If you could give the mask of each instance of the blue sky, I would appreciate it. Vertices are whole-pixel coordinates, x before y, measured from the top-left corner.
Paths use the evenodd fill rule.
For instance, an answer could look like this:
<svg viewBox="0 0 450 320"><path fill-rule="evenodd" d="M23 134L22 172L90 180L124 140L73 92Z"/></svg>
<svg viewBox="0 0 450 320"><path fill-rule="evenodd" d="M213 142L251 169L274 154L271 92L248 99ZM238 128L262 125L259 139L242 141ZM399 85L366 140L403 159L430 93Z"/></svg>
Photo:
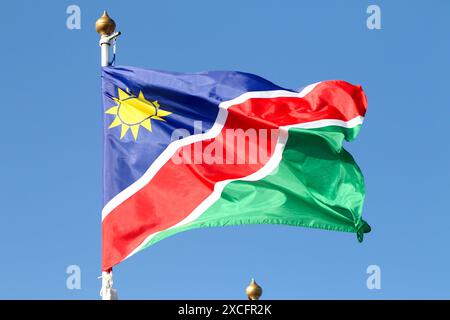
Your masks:
<svg viewBox="0 0 450 320"><path fill-rule="evenodd" d="M4 2L0 13L1 47L0 87L2 94L0 114L2 132L0 178L0 298L53 299L97 299L100 286L101 184L101 102L98 36L92 27L104 8L108 10L123 33L118 43L117 64L184 72L211 70L237 70L255 73L287 88L297 88L320 80L339 79L363 85L369 101L367 117L358 139L347 146L365 174L367 195L363 216L374 229L360 245L353 234L280 226L248 226L195 230L179 234L163 241L119 265L113 274L121 299L245 299L244 290L252 276L263 286L265 299L335 299L450 298L450 213L447 204L450 192L450 152L448 147L450 54L448 31L449 1L438 1L299 1L76 1L40 2L19 0ZM81 267L81 290L67 290L66 285L66 267L75 264ZM382 30L370 30L366 28L367 8L370 4L380 5ZM81 7L81 30L68 30L66 9L71 3ZM374 264L381 267L381 290L368 290L366 268Z"/></svg>

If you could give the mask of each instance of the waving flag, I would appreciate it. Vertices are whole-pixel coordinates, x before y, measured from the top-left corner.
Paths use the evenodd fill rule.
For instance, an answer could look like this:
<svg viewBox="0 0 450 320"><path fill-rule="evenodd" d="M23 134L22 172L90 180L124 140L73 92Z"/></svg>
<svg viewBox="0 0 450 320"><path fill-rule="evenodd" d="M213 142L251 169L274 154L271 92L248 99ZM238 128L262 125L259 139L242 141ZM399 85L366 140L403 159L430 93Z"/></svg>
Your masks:
<svg viewBox="0 0 450 320"><path fill-rule="evenodd" d="M358 135L366 109L366 99L361 87L342 81L326 81L309 85L299 92L284 89L258 76L239 72L213 72L189 74L172 73L125 67L105 67L102 72L104 116L104 206L102 214L103 244L103 270L107 271L128 257L170 235L193 228L250 224L282 224L356 233L360 242L371 227L360 217L365 194L363 177L352 157L342 146L344 139L350 141Z"/></svg>

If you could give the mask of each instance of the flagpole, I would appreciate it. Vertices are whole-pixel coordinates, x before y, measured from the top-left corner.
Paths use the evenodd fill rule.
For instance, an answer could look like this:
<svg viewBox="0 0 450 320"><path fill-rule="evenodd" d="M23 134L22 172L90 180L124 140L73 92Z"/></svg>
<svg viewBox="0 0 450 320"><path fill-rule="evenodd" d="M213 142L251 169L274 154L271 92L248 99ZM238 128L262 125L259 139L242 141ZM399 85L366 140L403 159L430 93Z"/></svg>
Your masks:
<svg viewBox="0 0 450 320"><path fill-rule="evenodd" d="M112 63L110 63L109 55L111 43L122 33L118 32L114 32L116 25L114 21L109 16L106 10L105 10L100 18L96 22L95 26L96 30L100 35L100 40L99 44L101 48L101 66L104 67L108 66Z"/></svg>
<svg viewBox="0 0 450 320"><path fill-rule="evenodd" d="M96 31L100 34L100 39L99 44L101 48L101 67L105 67L111 65L110 57L109 56L111 44L121 33L119 32L115 32L116 25L114 21L110 18L108 14L105 10L100 18L96 22L95 27ZM100 293L102 300L117 300L118 298L117 290L111 287L113 286L112 269L108 271L103 271L101 276L102 282L102 287Z"/></svg>

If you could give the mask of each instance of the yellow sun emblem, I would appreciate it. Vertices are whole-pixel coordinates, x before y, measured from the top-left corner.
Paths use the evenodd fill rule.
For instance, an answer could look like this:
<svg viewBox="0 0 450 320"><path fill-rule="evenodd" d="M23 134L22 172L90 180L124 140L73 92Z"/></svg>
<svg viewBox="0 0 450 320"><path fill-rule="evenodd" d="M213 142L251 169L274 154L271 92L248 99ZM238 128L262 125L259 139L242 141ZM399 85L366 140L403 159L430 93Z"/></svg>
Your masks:
<svg viewBox="0 0 450 320"><path fill-rule="evenodd" d="M166 121L162 118L169 115L172 113L161 109L159 103L156 101L152 101L146 100L141 90L138 97L137 97L118 88L118 94L119 98L113 98L118 104L108 109L105 113L114 115L116 116L108 128L112 128L121 125L121 132L120 139L122 139L130 128L135 140L137 139L139 130L141 126L151 132L152 128L151 119L155 120Z"/></svg>

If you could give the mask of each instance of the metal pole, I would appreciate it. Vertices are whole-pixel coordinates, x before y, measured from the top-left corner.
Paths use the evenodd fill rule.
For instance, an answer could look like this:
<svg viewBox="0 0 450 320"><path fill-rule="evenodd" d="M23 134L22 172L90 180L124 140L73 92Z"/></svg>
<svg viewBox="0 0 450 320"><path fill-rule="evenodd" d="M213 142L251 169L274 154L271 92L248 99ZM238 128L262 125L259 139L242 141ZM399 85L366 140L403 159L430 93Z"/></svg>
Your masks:
<svg viewBox="0 0 450 320"><path fill-rule="evenodd" d="M106 40L107 36L102 36L100 40L101 54L101 65L102 67L109 66L109 52L110 44L108 40L107 39Z"/></svg>
<svg viewBox="0 0 450 320"><path fill-rule="evenodd" d="M116 25L114 21L110 18L108 14L105 9L103 14L96 22L96 31L101 35L99 44L101 48L101 66L104 67L109 66L110 64L109 54L111 42L113 40L121 34L120 32L114 32Z"/></svg>
<svg viewBox="0 0 450 320"><path fill-rule="evenodd" d="M111 41L120 35L120 32L114 32L116 25L114 21L110 18L105 10L103 14L96 22L95 27L96 31L100 34L100 40L99 44L101 48L101 66L106 67L110 65L109 53L110 49ZM113 284L112 269L108 272L104 271L101 276L102 280L102 287L100 293L102 300L117 300L118 298L117 290L112 288Z"/></svg>
<svg viewBox="0 0 450 320"><path fill-rule="evenodd" d="M102 272L102 276L101 277L102 281L102 285L100 293L102 300L118 300L118 295L117 290L113 288L113 278L112 269L108 272Z"/></svg>

